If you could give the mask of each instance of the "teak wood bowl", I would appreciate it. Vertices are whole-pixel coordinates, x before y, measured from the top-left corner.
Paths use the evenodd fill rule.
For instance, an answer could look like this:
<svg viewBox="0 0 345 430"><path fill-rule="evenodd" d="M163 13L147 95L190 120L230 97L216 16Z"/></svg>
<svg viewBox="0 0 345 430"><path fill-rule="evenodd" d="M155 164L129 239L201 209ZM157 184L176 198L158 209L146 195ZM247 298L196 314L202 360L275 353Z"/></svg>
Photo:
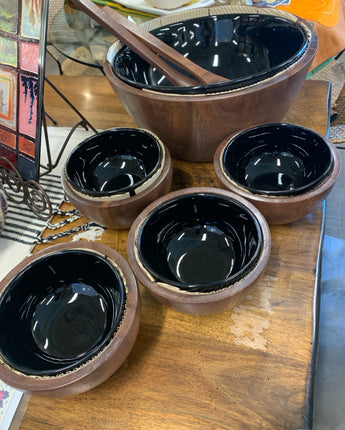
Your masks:
<svg viewBox="0 0 345 430"><path fill-rule="evenodd" d="M157 198L167 193L170 189L172 181L172 163L169 151L156 135L148 131L134 128L116 128L96 134L82 142L73 150L67 159L62 177L62 184L66 194L71 202L80 212L91 220L101 225L111 228L127 229L142 209Z"/></svg>
<svg viewBox="0 0 345 430"><path fill-rule="evenodd" d="M114 250L102 244L81 242L55 245L40 251L28 257L7 274L0 284L0 318L1 324L0 359L0 379L18 390L44 396L66 396L79 394L95 387L111 376L122 364L132 349L138 333L140 320L140 298L135 277L126 260Z"/></svg>
<svg viewBox="0 0 345 430"><path fill-rule="evenodd" d="M214 157L214 166L219 186L239 195L254 204L271 225L291 223L304 217L323 201L331 190L339 175L341 167L341 159L337 148L326 138L313 130L295 124L278 123L274 124L265 124L250 128L227 138L219 145Z"/></svg>
<svg viewBox="0 0 345 430"><path fill-rule="evenodd" d="M227 136L239 130L248 128L253 125L258 124L281 121L294 101L304 81L317 49L318 41L317 35L314 29L309 28L310 36L309 44L302 55L287 68L272 76L257 83L251 84L242 88L210 94L178 94L147 90L143 88L137 88L121 80L114 72L113 65L116 54L115 44L110 49L104 64L104 71L115 92L130 115L139 127L149 129L160 137L168 147L172 156L186 161L211 162L219 143ZM190 17L191 12L187 11L180 14L174 14L152 20L145 26L150 30L168 23L186 20ZM194 11L199 16L213 14L231 13L231 6L224 6L209 9L205 8ZM253 12L262 13L263 8L248 8Z"/></svg>
<svg viewBox="0 0 345 430"><path fill-rule="evenodd" d="M262 215L252 204L230 192L210 187L193 187L173 192L155 201L140 214L130 229L127 249L129 262L139 282L160 302L182 312L193 314L210 314L232 308L250 290L263 271L269 258L271 241L270 231L266 221Z"/></svg>
<svg viewBox="0 0 345 430"><path fill-rule="evenodd" d="M188 18L166 23L161 27L152 29L148 35L165 44L166 48L159 52L164 56L172 48L175 55L166 59L174 62L177 54L192 62L191 69L185 68L185 64L176 63L175 70L179 68L185 70L184 81L180 76L176 79L169 68L167 73L161 66L148 61L138 50L134 52L133 45L124 46L118 43L112 46L116 51L113 66L116 75L130 85L148 90L177 94L205 94L228 91L258 83L285 70L304 55L310 43L310 29L304 21L284 12L249 6L232 5L229 9L229 13L221 13L213 14L211 9L208 15L199 16L192 14ZM192 83L186 79L186 74L193 76ZM202 67L203 71L199 70L195 71L195 67ZM146 31L139 27L137 31ZM227 12L226 8L220 10Z"/></svg>

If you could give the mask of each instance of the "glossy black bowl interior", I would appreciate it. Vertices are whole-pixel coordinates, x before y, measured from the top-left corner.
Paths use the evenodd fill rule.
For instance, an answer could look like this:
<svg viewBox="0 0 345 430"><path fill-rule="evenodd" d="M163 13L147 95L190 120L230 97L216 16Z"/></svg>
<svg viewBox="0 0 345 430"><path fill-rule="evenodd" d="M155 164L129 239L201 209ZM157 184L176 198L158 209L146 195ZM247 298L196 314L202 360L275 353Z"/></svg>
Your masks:
<svg viewBox="0 0 345 430"><path fill-rule="evenodd" d="M267 124L244 131L230 140L223 153L222 162L226 175L235 182L254 193L276 196L285 196L301 194L317 186L329 175L333 165L333 155L328 143L322 136L311 130L298 125L286 124Z"/></svg>
<svg viewBox="0 0 345 430"><path fill-rule="evenodd" d="M101 351L110 341L119 325L123 315L126 297L124 284L121 276L116 268L100 255L84 250L66 250L43 257L33 262L12 280L3 293L0 300L0 352L3 360L15 369L25 374L42 376L60 374L80 366Z"/></svg>
<svg viewBox="0 0 345 430"><path fill-rule="evenodd" d="M162 149L158 140L151 134L143 130L127 128L119 128L102 132L90 137L77 146L70 154L66 162L65 173L70 184L77 190L87 195L99 197L127 193L135 195L137 189L159 169L162 159Z"/></svg>
<svg viewBox="0 0 345 430"><path fill-rule="evenodd" d="M204 292L213 291L226 287L244 276L255 264L260 253L262 242L262 234L260 226L255 217L246 207L232 199L218 195L193 193L172 199L156 208L146 219L140 230L138 241L138 250L142 263L157 281L173 285L183 290Z"/></svg>
<svg viewBox="0 0 345 430"><path fill-rule="evenodd" d="M192 87L174 87L169 80L156 69L150 65L126 46L122 47L116 55L113 64L114 71L117 76L132 86L143 87L164 92L183 93L205 93L229 90L252 84L267 78L288 67L304 53L309 42L305 29L301 25L281 17L262 14L226 14L214 16L198 17L175 23L153 30L152 33L188 58L206 69L230 80L219 84L203 85Z"/></svg>

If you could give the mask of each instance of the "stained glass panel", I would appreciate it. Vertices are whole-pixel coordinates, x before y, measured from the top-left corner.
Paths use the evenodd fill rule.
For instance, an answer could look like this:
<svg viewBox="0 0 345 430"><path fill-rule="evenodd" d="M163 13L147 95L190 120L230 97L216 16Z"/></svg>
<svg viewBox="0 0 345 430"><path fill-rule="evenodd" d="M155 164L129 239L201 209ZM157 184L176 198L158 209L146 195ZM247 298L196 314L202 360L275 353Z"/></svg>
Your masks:
<svg viewBox="0 0 345 430"><path fill-rule="evenodd" d="M48 0L0 0L0 156L6 157L14 164L24 178L38 180L39 174L39 168L43 103L44 72L48 7Z"/></svg>

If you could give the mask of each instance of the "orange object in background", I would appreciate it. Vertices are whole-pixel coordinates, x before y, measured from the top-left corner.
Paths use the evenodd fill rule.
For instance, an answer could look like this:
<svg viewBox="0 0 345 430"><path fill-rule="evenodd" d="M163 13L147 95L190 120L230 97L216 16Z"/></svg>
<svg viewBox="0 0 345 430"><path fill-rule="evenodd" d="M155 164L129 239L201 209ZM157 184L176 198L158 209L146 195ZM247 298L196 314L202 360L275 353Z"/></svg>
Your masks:
<svg viewBox="0 0 345 430"><path fill-rule="evenodd" d="M311 67L311 71L324 64L345 49L345 0L291 0L289 5L285 5L277 6L277 8L290 12L313 23L319 37L319 44L317 52Z"/></svg>
<svg viewBox="0 0 345 430"><path fill-rule="evenodd" d="M339 0L291 0L290 5L281 6L277 6L277 8L287 11L306 19L310 21L316 21L325 26L330 27L334 27L338 23L339 19Z"/></svg>

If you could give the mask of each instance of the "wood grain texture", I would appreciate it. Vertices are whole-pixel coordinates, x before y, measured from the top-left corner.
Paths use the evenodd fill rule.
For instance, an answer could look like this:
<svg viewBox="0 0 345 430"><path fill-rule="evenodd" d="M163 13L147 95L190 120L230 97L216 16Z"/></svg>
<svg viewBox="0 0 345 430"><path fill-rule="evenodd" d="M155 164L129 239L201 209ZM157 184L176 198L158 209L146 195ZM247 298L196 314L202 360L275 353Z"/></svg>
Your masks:
<svg viewBox="0 0 345 430"><path fill-rule="evenodd" d="M332 162L330 171L317 186L315 185L309 190L299 194L286 196L276 196L254 193L244 186L240 186L236 181L231 180L225 170L224 161L224 151L232 138L226 138L217 149L214 158L214 168L218 179L219 187L224 188L244 198L254 204L259 211L263 214L270 225L278 225L290 223L298 220L302 218L312 211L316 206L323 202L331 191L339 176L342 164L340 153L333 143L320 134L313 134L311 130L310 141L312 136L320 139L324 139L324 144L328 146L330 155ZM264 127L261 130L261 137L264 133ZM310 129L303 128L303 130L310 130ZM260 135L258 130L256 134ZM229 150L231 153L231 144ZM236 136L233 140L236 141Z"/></svg>
<svg viewBox="0 0 345 430"><path fill-rule="evenodd" d="M172 156L182 160L198 162L211 162L215 151L220 142L228 135L242 129L269 122L278 122L282 120L294 102L308 72L312 57L306 57L306 61L302 64L296 63L297 70L292 70L283 77L276 77L245 89L240 89L232 92L202 95L178 95L148 91L144 91L126 84L116 77L109 62L105 62L104 69L116 94L124 105L127 111L139 126L150 130L160 137L167 145Z"/></svg>
<svg viewBox="0 0 345 430"><path fill-rule="evenodd" d="M306 429L310 423L314 357L313 346L316 270L318 261L323 212L321 207L302 220L290 225L272 227L272 250L268 265L256 288L233 310L209 316L193 316L180 313L158 303L141 287L142 310L141 325L136 344L125 363L112 377L95 389L75 397L53 399L32 397L21 425L20 430L49 430L93 428L113 429ZM86 91L91 99L78 106L97 127L105 127L109 124L129 125L131 121L111 91L102 77L89 79L57 77L54 82L60 82L71 98L82 100ZM311 81L305 83L287 119L314 128L323 134L327 134L329 83ZM174 189L190 186L215 186L215 177L212 164L182 162L174 159ZM107 244L126 256L127 231L106 230L101 239L102 243ZM46 92L46 108L55 105ZM65 125L62 111L60 125ZM96 106L104 111L97 112Z"/></svg>
<svg viewBox="0 0 345 430"><path fill-rule="evenodd" d="M128 115L120 103L116 103L116 98L107 79L101 76L82 76L84 77L76 76L71 77L61 76L50 76L49 78L57 87L82 114L90 121L93 126L99 130L125 126L137 126L134 122ZM44 101L46 112L54 118L57 122L57 126L66 127L73 127L80 119L54 90L54 89L46 83L44 91ZM48 120L48 125L53 126L54 124Z"/></svg>
<svg viewBox="0 0 345 430"><path fill-rule="evenodd" d="M77 209L91 220L103 226L111 228L128 229L139 214L143 209L158 198L164 195L170 191L173 176L172 163L171 157L169 152L165 149L161 171L150 186L135 195L120 200L104 198L94 198L86 196L77 192L67 178L66 173L62 177L62 186L69 200Z"/></svg>

